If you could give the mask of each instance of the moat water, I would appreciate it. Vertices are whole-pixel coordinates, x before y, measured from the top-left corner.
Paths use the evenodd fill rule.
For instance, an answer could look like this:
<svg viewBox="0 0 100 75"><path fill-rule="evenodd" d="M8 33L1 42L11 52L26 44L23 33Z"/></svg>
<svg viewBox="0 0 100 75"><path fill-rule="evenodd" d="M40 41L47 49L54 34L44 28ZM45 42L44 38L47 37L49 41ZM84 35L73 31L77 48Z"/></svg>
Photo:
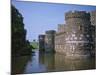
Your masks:
<svg viewBox="0 0 100 75"><path fill-rule="evenodd" d="M25 74L30 73L34 73L43 72L47 72L62 71L69 71L78 70L82 70L95 69L95 60L94 58L90 58L82 60L81 59L77 60L67 60L65 56L57 53L55 54L45 53L47 54L39 54L39 50L35 50L35 53L32 54L32 56L25 56L17 57L14 62L13 71L15 73L20 74L27 73Z"/></svg>

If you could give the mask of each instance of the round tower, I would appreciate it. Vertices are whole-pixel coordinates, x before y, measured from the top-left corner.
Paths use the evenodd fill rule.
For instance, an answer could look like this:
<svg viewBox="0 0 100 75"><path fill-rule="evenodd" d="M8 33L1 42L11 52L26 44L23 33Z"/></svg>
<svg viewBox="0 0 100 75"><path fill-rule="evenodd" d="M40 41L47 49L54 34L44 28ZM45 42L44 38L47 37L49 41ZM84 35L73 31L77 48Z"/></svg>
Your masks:
<svg viewBox="0 0 100 75"><path fill-rule="evenodd" d="M39 52L44 52L45 50L45 35L39 35Z"/></svg>
<svg viewBox="0 0 100 75"><path fill-rule="evenodd" d="M45 32L46 33L45 38L45 52L49 52L47 53L51 52L54 52L55 43L54 45L55 38L54 40L55 36L55 31L54 30L50 30Z"/></svg>
<svg viewBox="0 0 100 75"><path fill-rule="evenodd" d="M91 25L90 18L90 14L84 11L75 11L73 12L69 12L65 14L65 20L67 25L66 34L66 39L65 37L66 43L66 56L69 57L67 56L82 57L80 56L84 57L83 56L85 57L90 56L91 46L90 42L91 44L90 26Z"/></svg>

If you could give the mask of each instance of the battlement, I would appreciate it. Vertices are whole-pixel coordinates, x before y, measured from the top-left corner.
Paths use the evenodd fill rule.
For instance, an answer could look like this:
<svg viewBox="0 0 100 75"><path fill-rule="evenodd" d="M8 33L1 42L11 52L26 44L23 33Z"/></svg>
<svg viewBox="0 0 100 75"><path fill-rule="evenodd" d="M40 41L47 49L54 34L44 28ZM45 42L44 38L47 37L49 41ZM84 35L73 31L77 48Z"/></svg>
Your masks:
<svg viewBox="0 0 100 75"><path fill-rule="evenodd" d="M49 30L44 33L48 34L53 34L57 31L53 30Z"/></svg>
<svg viewBox="0 0 100 75"><path fill-rule="evenodd" d="M46 36L42 34L40 35L38 36L40 37L44 37Z"/></svg>
<svg viewBox="0 0 100 75"><path fill-rule="evenodd" d="M69 19L70 18L81 18L86 19L90 19L90 13L88 13L85 11L70 11L66 13L65 14L65 20Z"/></svg>

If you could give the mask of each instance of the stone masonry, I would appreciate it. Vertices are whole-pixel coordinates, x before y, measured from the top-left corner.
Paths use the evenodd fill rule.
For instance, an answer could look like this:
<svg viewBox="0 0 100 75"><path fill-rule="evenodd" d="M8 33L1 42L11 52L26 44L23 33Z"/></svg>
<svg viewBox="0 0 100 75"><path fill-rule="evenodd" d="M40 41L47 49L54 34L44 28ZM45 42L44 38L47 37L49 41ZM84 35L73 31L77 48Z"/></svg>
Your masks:
<svg viewBox="0 0 100 75"><path fill-rule="evenodd" d="M92 23L94 24L96 23L93 23L95 18L94 12L93 11L91 16L89 12L88 13L84 11L71 11L66 13L65 14L65 24L60 24L60 27L58 24L58 31L56 32L55 39L55 51L59 53L61 53L65 55L67 55L65 56L69 58L70 57L74 58L73 57L79 58L80 57L84 58L82 57L88 57L94 54L95 53L95 49L94 51L93 46L95 45L94 41L95 43L94 39L95 41L94 37L96 36L92 37L94 34L95 36L95 28L90 24ZM91 31L93 32L91 35ZM92 51L93 49L93 53Z"/></svg>
<svg viewBox="0 0 100 75"><path fill-rule="evenodd" d="M68 58L77 58L95 56L95 37L96 39L95 32L95 28L96 24L95 21L96 23L95 18L96 20L95 15L95 11L88 12L84 11L70 11L66 13L65 14L65 24L58 24L58 28L56 33L54 30L52 30L46 31L45 38L45 52L49 52L53 50L54 51L58 53L63 54Z"/></svg>
<svg viewBox="0 0 100 75"><path fill-rule="evenodd" d="M55 31L53 30L48 30L47 32L46 30L45 39L45 52L48 52L46 53L51 52L49 53L54 52L55 48L54 50L55 46L55 42L54 44L55 40Z"/></svg>

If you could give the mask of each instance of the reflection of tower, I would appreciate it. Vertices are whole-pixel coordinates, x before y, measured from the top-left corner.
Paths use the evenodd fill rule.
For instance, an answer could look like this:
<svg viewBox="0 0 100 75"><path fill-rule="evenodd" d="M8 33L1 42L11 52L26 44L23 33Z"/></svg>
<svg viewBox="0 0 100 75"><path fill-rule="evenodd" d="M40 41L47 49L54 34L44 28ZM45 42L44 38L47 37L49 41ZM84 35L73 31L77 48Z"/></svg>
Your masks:
<svg viewBox="0 0 100 75"><path fill-rule="evenodd" d="M73 12L69 12L65 14L65 18L67 26L66 31L66 39L65 37L66 43L66 49L67 47L66 52L67 50L66 55L69 56L84 56L82 55L86 56L89 56L90 54L91 45L90 44L90 38L91 40L90 35L90 24L91 26L90 19L90 14L85 12L86 11L75 11Z"/></svg>
<svg viewBox="0 0 100 75"><path fill-rule="evenodd" d="M57 53L56 52L54 57L55 59L55 71L60 71L64 70L62 71L67 70L66 63L65 62L66 58L65 60L65 55Z"/></svg>
<svg viewBox="0 0 100 75"><path fill-rule="evenodd" d="M52 53L45 53L44 64L45 64L48 71L54 71L55 67L55 63L54 54Z"/></svg>
<svg viewBox="0 0 100 75"><path fill-rule="evenodd" d="M40 64L44 64L45 60L44 61L45 53L39 53L39 62Z"/></svg>
<svg viewBox="0 0 100 75"><path fill-rule="evenodd" d="M45 35L39 35L39 52L44 52L45 50Z"/></svg>
<svg viewBox="0 0 100 75"><path fill-rule="evenodd" d="M49 71L54 71L55 67L55 66L54 53L39 53L39 62L41 65L45 65L46 70Z"/></svg>
<svg viewBox="0 0 100 75"><path fill-rule="evenodd" d="M48 30L50 31L46 31L45 40L45 52L54 52L54 48L55 46L54 42L55 38L54 40L55 32L54 30Z"/></svg>

